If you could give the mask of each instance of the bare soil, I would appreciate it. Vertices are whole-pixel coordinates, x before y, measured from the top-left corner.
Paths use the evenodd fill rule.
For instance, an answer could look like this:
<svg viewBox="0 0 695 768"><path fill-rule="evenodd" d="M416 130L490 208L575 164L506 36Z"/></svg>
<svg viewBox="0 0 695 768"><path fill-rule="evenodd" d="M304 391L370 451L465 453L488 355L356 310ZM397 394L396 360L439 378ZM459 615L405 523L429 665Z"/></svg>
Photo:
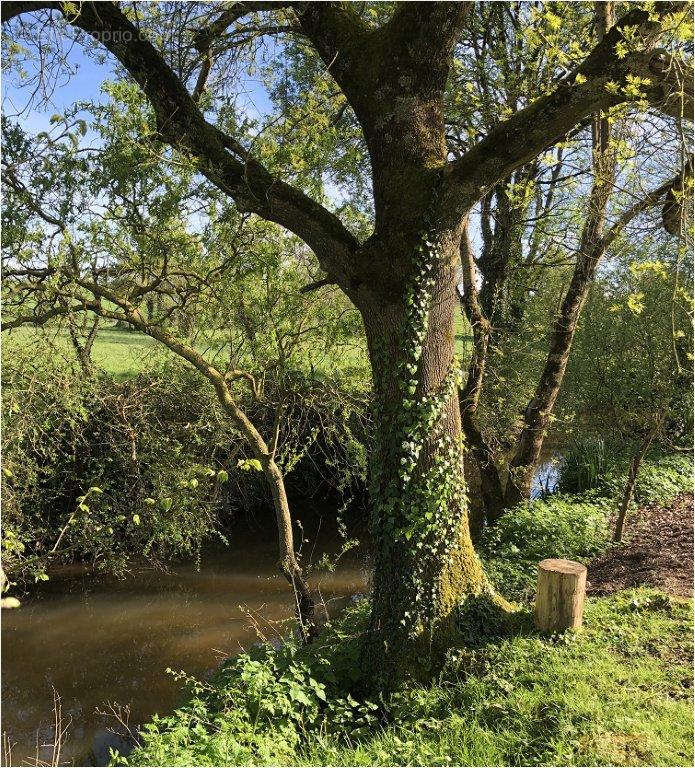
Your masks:
<svg viewBox="0 0 695 768"><path fill-rule="evenodd" d="M668 505L662 506L655 504L644 506L627 518L623 542L612 546L588 565L588 594L605 595L627 588L639 586L651 586L677 596L693 597L693 493L680 494Z"/></svg>

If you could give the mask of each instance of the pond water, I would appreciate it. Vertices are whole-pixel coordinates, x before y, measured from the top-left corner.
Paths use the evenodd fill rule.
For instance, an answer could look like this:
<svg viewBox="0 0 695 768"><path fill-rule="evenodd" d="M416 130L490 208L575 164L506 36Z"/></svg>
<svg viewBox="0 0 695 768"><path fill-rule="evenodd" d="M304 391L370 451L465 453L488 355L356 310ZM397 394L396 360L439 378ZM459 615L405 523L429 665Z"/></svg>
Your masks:
<svg viewBox="0 0 695 768"><path fill-rule="evenodd" d="M258 640L258 629L271 641L284 630L275 623L292 617L292 601L287 582L277 574L275 545L252 543L225 553L204 558L198 571L193 565L174 567L167 574L142 567L124 580L97 580L79 572L67 573L51 581L41 598L24 603L20 609L2 612L2 728L6 734L3 764L24 765L40 760L50 764L54 741L53 689L61 698L63 726L69 725L60 756L60 764L106 765L109 746L118 744L116 719L96 713L107 709L109 701L129 706L131 726L148 720L154 712L167 713L181 700L181 686L165 671L168 666L201 677L213 670L224 657L240 652ZM333 574L324 573L311 577L330 610L336 610L366 586L367 573L360 557L347 555ZM247 610L253 615L257 628L253 629ZM11 758L8 762L7 744L11 745Z"/></svg>
<svg viewBox="0 0 695 768"><path fill-rule="evenodd" d="M563 460L561 455L556 453L546 452L541 458L534 477L531 488L531 498L536 499L541 498L556 491L560 480Z"/></svg>

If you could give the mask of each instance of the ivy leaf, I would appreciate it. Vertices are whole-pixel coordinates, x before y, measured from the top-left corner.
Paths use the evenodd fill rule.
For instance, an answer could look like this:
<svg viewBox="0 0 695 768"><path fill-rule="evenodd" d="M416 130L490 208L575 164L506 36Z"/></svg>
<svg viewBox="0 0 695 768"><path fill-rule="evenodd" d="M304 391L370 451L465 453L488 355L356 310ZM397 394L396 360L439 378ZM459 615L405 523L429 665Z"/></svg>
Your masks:
<svg viewBox="0 0 695 768"><path fill-rule="evenodd" d="M256 459L240 459L237 464L239 468L245 471L255 470L256 471L261 471L262 467L260 461Z"/></svg>

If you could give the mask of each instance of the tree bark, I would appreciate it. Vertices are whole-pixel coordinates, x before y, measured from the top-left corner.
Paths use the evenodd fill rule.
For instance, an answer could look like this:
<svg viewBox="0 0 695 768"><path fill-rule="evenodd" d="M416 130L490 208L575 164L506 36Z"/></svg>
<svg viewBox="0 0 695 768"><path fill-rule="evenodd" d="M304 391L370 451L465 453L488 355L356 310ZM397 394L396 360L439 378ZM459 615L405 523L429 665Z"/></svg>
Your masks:
<svg viewBox="0 0 695 768"><path fill-rule="evenodd" d="M536 624L542 632L562 632L568 629L579 629L582 623L586 589L587 567L574 561L558 559L545 559L539 564L535 613Z"/></svg>
<svg viewBox="0 0 695 768"><path fill-rule="evenodd" d="M620 542L623 534L626 515L633 497L639 470L644 457L659 429L663 420L663 416L660 416L655 422L646 435L630 464L627 481L619 507L613 539L614 542Z"/></svg>
<svg viewBox="0 0 695 768"><path fill-rule="evenodd" d="M455 289L455 263L458 247L448 238L436 238L437 245L445 255L435 257L437 263L413 275L411 284L403 286L403 295L390 303L375 304L363 310L376 396L376 436L372 466L372 540L375 553L373 599L367 662L371 670L380 670L384 683L420 672L436 659L454 630L456 605L467 595L480 593L487 584L471 541L465 503L460 412L458 405L458 368L454 353L454 318L459 306Z"/></svg>

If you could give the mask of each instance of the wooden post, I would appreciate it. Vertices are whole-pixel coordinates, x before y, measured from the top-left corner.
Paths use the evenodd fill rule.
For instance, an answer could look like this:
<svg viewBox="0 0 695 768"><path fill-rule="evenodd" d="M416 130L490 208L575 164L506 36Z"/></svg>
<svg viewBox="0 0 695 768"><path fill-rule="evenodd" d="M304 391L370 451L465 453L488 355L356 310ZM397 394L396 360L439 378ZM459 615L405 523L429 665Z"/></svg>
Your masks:
<svg viewBox="0 0 695 768"><path fill-rule="evenodd" d="M538 580L535 616L537 628L545 632L560 632L581 627L586 588L587 568L580 563L568 560L556 559L547 559L540 562L538 568Z"/></svg>

